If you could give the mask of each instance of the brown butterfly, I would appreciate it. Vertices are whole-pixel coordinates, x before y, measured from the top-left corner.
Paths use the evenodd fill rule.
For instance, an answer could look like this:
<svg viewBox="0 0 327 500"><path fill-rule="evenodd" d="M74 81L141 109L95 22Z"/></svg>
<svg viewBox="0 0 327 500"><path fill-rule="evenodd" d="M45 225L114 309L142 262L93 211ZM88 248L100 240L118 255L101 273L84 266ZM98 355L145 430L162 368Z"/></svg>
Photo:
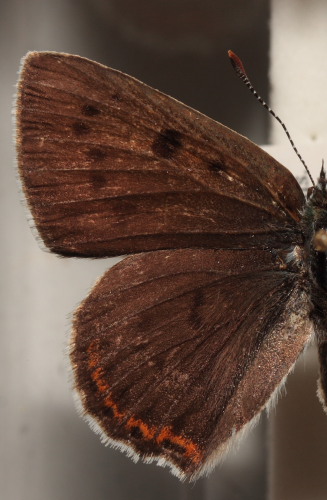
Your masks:
<svg viewBox="0 0 327 500"><path fill-rule="evenodd" d="M46 52L31 52L25 57L18 86L17 113L17 135L19 168L27 201L39 233L46 246L57 254L74 257L100 257L134 254L107 271L75 313L70 355L75 375L75 384L85 416L103 439L134 457L168 466L181 478L196 479L210 470L231 445L268 405L315 331L318 341L321 364L320 399L326 405L327 372L326 353L327 282L326 259L326 183L324 171L306 201L298 183L289 171L257 146L235 132L127 75L78 56Z"/></svg>

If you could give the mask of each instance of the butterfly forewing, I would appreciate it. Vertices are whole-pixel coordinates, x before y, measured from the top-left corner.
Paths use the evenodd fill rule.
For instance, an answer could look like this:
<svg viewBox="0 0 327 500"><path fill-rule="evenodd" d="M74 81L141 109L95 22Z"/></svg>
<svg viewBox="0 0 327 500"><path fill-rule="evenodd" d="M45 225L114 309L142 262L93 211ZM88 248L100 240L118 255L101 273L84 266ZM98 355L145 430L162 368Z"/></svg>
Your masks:
<svg viewBox="0 0 327 500"><path fill-rule="evenodd" d="M124 74L80 57L53 53L30 53L25 59L18 90L18 150L20 170L27 199L39 232L47 247L63 255L96 256L115 255L167 248L199 247L222 248L277 247L300 241L298 226L299 214L304 202L302 191L290 172L245 138L188 107Z"/></svg>

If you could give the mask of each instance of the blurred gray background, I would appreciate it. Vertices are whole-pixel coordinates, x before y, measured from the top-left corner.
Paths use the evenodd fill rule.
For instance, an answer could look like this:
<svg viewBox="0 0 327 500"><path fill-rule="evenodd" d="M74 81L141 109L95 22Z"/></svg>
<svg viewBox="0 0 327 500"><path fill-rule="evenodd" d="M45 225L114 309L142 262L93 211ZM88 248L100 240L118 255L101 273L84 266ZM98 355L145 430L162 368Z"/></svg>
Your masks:
<svg viewBox="0 0 327 500"><path fill-rule="evenodd" d="M105 447L76 412L73 403L66 350L69 337L70 315L98 276L113 263L114 259L95 261L61 259L40 250L28 226L16 177L11 110L20 59L29 50L51 50L79 54L126 72L197 109L261 144L267 141L268 116L254 101L232 71L226 53L231 48L243 58L252 81L265 98L268 93L269 6L267 0L239 0L230 2L211 0L9 0L0 2L1 109L1 246L1 348L0 401L1 409L0 466L0 498L7 500L78 500L148 500L152 499L257 500L264 498L266 485L266 457L264 421L249 437L234 454L207 479L201 480L194 485L182 484L165 470L153 465L134 464L119 452Z"/></svg>

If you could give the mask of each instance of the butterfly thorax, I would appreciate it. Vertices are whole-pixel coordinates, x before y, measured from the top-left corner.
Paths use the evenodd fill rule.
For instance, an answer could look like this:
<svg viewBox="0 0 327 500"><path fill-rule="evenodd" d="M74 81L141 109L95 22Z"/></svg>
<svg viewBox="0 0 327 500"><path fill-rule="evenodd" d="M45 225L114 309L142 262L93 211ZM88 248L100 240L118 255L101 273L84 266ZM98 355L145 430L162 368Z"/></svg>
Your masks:
<svg viewBox="0 0 327 500"><path fill-rule="evenodd" d="M308 200L305 209L303 221L304 223L304 233L306 244L305 244L311 267L312 277L319 287L327 291L327 206L326 176L323 166L319 178L317 185L309 189L308 194Z"/></svg>

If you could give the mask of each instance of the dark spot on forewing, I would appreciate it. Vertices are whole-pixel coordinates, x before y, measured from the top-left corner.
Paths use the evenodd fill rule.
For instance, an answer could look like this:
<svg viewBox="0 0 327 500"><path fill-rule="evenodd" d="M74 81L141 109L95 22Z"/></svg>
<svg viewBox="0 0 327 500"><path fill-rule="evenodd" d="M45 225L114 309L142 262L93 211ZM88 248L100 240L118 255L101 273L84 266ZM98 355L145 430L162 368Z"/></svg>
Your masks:
<svg viewBox="0 0 327 500"><path fill-rule="evenodd" d="M112 100L117 101L121 101L122 99L122 98L118 93L114 93L113 95L112 93Z"/></svg>
<svg viewBox="0 0 327 500"><path fill-rule="evenodd" d="M99 114L101 112L96 106L88 104L84 104L86 105L82 106L82 113L86 116L95 116Z"/></svg>
<svg viewBox="0 0 327 500"><path fill-rule="evenodd" d="M182 146L181 137L182 139L182 134L176 130L170 129L165 129L158 134L152 145L152 150L155 155L166 159L170 159Z"/></svg>
<svg viewBox="0 0 327 500"><path fill-rule="evenodd" d="M98 189L107 185L108 181L107 176L103 172L95 170L89 172L89 179L90 181L93 185L95 189Z"/></svg>
<svg viewBox="0 0 327 500"><path fill-rule="evenodd" d="M209 161L209 170L213 172L218 172L222 171L226 169L226 165L219 160Z"/></svg>
<svg viewBox="0 0 327 500"><path fill-rule="evenodd" d="M85 122L79 121L75 122L74 122L72 126L74 132L78 135L83 135L89 133L90 129L89 124L88 126Z"/></svg>
<svg viewBox="0 0 327 500"><path fill-rule="evenodd" d="M107 152L104 150L100 148L94 147L95 148L90 148L87 153L87 154L91 159L95 160L100 161L104 160L107 156Z"/></svg>

